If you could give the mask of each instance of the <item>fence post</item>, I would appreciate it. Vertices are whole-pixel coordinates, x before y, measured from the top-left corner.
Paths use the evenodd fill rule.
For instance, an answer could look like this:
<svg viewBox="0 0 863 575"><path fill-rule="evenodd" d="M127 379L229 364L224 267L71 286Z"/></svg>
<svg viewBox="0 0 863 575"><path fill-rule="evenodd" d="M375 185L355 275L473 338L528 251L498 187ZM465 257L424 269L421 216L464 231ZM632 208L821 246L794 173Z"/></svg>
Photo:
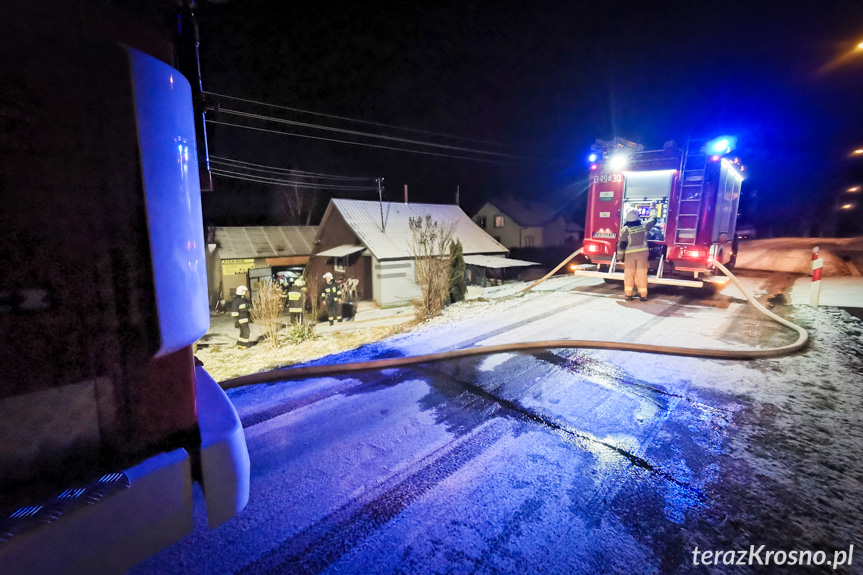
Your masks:
<svg viewBox="0 0 863 575"><path fill-rule="evenodd" d="M817 307L819 304L820 292L821 274L824 260L819 258L819 247L817 246L813 248L812 255L812 279L810 293L810 305Z"/></svg>

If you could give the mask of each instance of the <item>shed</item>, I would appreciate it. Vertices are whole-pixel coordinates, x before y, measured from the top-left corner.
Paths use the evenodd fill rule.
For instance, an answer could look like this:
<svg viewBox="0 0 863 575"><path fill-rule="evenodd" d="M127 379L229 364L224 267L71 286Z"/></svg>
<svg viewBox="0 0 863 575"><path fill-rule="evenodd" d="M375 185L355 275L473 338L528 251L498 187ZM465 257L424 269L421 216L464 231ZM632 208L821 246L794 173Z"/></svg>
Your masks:
<svg viewBox="0 0 863 575"><path fill-rule="evenodd" d="M318 226L259 226L255 227L213 227L208 230L208 266L211 303L215 305L216 301L229 299L238 285L247 285L255 292L259 278L268 278L280 271L293 268L300 270L308 264Z"/></svg>
<svg viewBox="0 0 863 575"><path fill-rule="evenodd" d="M374 300L382 307L405 305L419 296L419 290L414 281L414 265L409 243L412 236L409 224L409 218L430 215L433 220L445 225L450 223L454 224L454 237L461 241L465 256L506 256L508 250L481 229L457 205L382 202L339 199L332 199L319 227L312 259L309 265L311 282L319 281L324 272L330 271L338 278L354 278L358 280L357 293L359 299Z"/></svg>

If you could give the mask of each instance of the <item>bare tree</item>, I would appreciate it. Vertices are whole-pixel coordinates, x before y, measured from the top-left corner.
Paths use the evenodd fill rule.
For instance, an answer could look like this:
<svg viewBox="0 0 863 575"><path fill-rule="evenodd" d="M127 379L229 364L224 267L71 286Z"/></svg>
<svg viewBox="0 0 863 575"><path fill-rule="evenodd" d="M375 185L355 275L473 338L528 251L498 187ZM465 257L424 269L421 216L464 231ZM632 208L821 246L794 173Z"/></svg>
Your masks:
<svg viewBox="0 0 863 575"><path fill-rule="evenodd" d="M285 184L277 186L279 208L290 224L303 225L311 225L313 214L317 203L319 191L317 188L298 185ZM296 174L292 174L290 179L300 184L314 184L313 180L306 176Z"/></svg>
<svg viewBox="0 0 863 575"><path fill-rule="evenodd" d="M409 249L415 263L415 281L421 292L420 300L415 304L417 319L421 321L438 315L443 309L450 290L450 266L451 254L450 249L455 227L455 223L441 223L432 220L432 216L428 214L424 217L415 217L409 218L411 237L409 241Z"/></svg>

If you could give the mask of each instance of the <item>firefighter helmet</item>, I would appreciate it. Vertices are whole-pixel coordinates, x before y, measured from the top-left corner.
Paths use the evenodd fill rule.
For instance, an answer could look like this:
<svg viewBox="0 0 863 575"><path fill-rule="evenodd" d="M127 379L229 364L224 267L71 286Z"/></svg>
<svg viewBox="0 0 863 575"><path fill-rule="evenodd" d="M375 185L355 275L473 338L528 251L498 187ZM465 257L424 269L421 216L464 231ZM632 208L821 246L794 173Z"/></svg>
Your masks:
<svg viewBox="0 0 863 575"><path fill-rule="evenodd" d="M299 278L294 281L293 285L297 287L304 287L305 285L305 281L301 278Z"/></svg>
<svg viewBox="0 0 863 575"><path fill-rule="evenodd" d="M631 210L627 213L626 218L626 222L636 222L640 220L639 213L635 210Z"/></svg>
<svg viewBox="0 0 863 575"><path fill-rule="evenodd" d="M332 273L328 272L323 275L324 280L325 279L328 280L333 278L333 277Z"/></svg>
<svg viewBox="0 0 863 575"><path fill-rule="evenodd" d="M245 286L238 286L236 290L236 294L238 295L242 295L246 294L250 290Z"/></svg>

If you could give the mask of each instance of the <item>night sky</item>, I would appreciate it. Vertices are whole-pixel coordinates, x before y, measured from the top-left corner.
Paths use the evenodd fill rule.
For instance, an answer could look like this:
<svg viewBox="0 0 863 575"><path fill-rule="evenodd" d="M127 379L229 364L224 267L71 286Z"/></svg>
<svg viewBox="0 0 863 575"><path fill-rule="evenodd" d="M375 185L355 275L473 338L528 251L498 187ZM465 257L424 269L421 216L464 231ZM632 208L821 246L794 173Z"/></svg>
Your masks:
<svg viewBox="0 0 863 575"><path fill-rule="evenodd" d="M198 10L204 90L324 114L469 138L461 140L295 112L212 96L223 109L216 120L294 133L495 160L481 162L336 143L210 124L210 154L250 162L329 174L385 178L385 198L402 201L404 183L409 185L411 202L453 202L458 184L462 207L470 213L492 196L544 199L576 214L583 209L589 147L598 138L624 137L656 150L665 142L732 134L739 138L737 153L749 171L741 206L742 218L776 234L816 234L841 190L861 182L863 158L849 155L863 143L863 51L847 56L863 38L863 2L630 2L484 3L472 2L400 3L298 3L232 0L226 3L203 3ZM217 178L217 190L205 200L209 224L289 223L275 211L272 187ZM263 121L224 113L225 109L508 155L483 155ZM376 199L376 191L343 191L345 197Z"/></svg>

